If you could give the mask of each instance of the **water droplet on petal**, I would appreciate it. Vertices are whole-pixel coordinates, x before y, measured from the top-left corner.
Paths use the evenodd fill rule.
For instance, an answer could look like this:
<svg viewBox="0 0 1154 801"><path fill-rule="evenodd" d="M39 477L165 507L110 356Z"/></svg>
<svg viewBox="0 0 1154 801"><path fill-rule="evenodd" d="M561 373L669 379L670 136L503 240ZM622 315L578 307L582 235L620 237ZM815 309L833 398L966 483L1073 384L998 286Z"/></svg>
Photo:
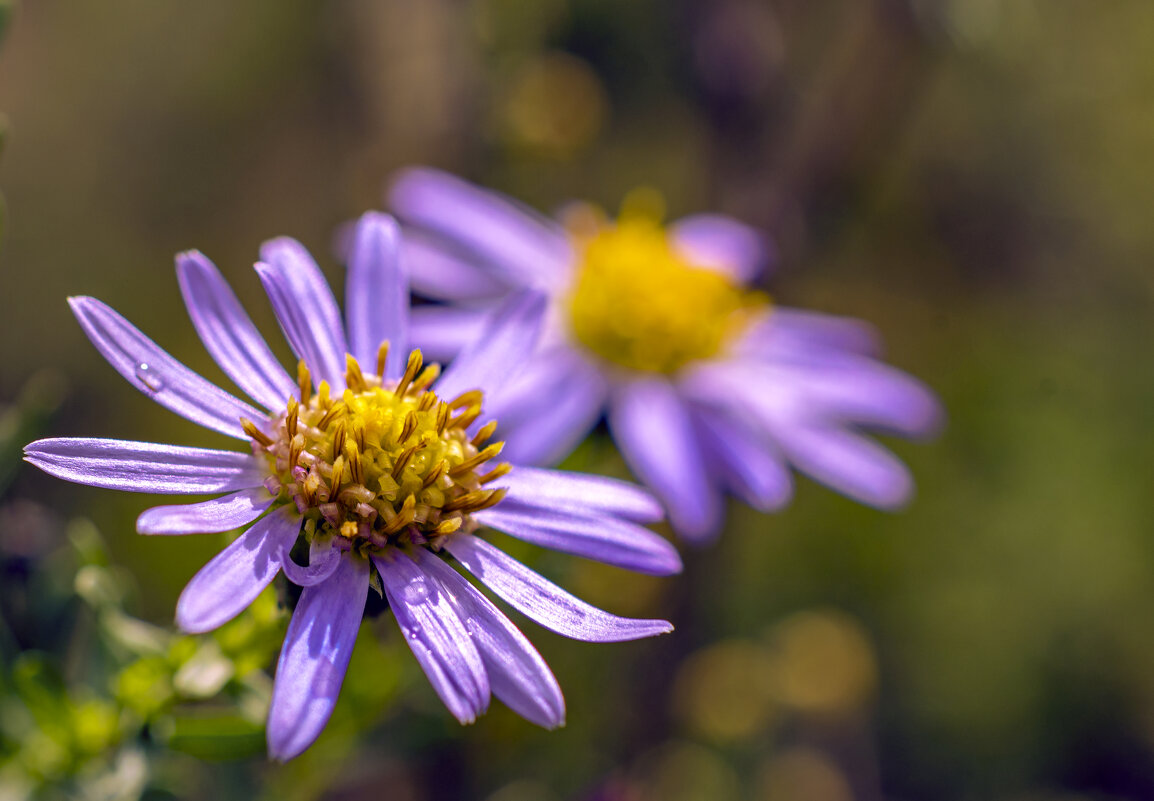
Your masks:
<svg viewBox="0 0 1154 801"><path fill-rule="evenodd" d="M429 593L428 587L423 579L415 579L406 585L402 592L402 598L406 603L413 604L421 603L428 597Z"/></svg>
<svg viewBox="0 0 1154 801"><path fill-rule="evenodd" d="M142 362L136 367L135 374L137 379L143 383L147 389L157 392L164 388L164 384L163 380L149 364Z"/></svg>

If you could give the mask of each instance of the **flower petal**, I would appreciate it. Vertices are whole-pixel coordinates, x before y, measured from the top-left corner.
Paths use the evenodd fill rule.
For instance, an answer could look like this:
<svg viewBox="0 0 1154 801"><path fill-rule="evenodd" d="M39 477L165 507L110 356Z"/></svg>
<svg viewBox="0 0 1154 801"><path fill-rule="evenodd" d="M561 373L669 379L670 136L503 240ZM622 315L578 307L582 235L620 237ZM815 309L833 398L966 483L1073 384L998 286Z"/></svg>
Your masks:
<svg viewBox="0 0 1154 801"><path fill-rule="evenodd" d="M436 691L450 711L462 723L470 723L488 707L490 688L486 671L480 655L442 586L431 578L400 550L393 548L381 555L373 555L373 561L381 577L387 599L411 649Z"/></svg>
<svg viewBox="0 0 1154 801"><path fill-rule="evenodd" d="M726 274L735 282L745 284L754 280L774 256L774 250L767 236L756 229L727 216L715 214L699 214L682 218L670 227L670 235L682 257L697 265Z"/></svg>
<svg viewBox="0 0 1154 801"><path fill-rule="evenodd" d="M704 468L704 460L696 440L687 409L674 388L665 380L654 378L636 380L622 386L611 404L609 423L614 438L632 471L661 498L669 511L670 522L679 533L692 540L706 539L717 531L723 515L720 498Z"/></svg>
<svg viewBox="0 0 1154 801"><path fill-rule="evenodd" d="M554 348L534 355L517 374L512 386L489 398L488 414L501 422L501 436L505 443L503 458L518 464L554 464L572 452L599 420L608 394L608 385L600 370L567 348Z"/></svg>
<svg viewBox="0 0 1154 801"><path fill-rule="evenodd" d="M346 354L348 349L337 303L321 271L307 251L299 242L286 236L263 243L261 250L262 262L255 266L275 311L279 323L295 353L306 362L316 384L326 380L335 394L345 389Z"/></svg>
<svg viewBox="0 0 1154 801"><path fill-rule="evenodd" d="M179 597L176 612L176 622L183 631L196 634L210 631L229 621L246 608L275 577L280 568L280 554L287 541L289 545L298 535L301 523L301 516L293 506L285 506L263 518L206 564L188 583Z"/></svg>
<svg viewBox="0 0 1154 801"><path fill-rule="evenodd" d="M264 487L254 487L206 501L191 504L158 506L146 510L138 517L136 527L138 533L151 535L164 534L216 533L228 531L248 524L265 512L275 499Z"/></svg>
<svg viewBox="0 0 1154 801"><path fill-rule="evenodd" d="M409 290L407 276L401 268L400 255L400 233L396 222L390 216L377 212L369 212L362 216L356 227L346 283L346 311L349 342L352 354L364 368L369 369L376 364L378 349L383 341L389 341L390 347L384 377L398 378L407 359L408 341Z"/></svg>
<svg viewBox="0 0 1154 801"><path fill-rule="evenodd" d="M793 481L780 453L748 426L731 417L709 409L692 407L692 414L699 440L708 457L722 476L727 487L749 505L766 512L782 509L792 497Z"/></svg>
<svg viewBox="0 0 1154 801"><path fill-rule="evenodd" d="M145 442L90 438L52 438L35 441L24 448L25 460L58 478L98 487L130 491L175 494L206 494L259 487L266 474L252 454Z"/></svg>
<svg viewBox="0 0 1154 801"><path fill-rule="evenodd" d="M433 361L449 362L468 344L481 336L486 324L496 307L463 307L439 305L414 306L410 311L410 347L420 348L426 358Z"/></svg>
<svg viewBox="0 0 1154 801"><path fill-rule="evenodd" d="M624 618L607 613L578 599L484 540L469 534L457 534L446 538L445 548L467 569L498 596L536 622L564 636L591 642L614 642L632 640L670 632L674 629L668 621Z"/></svg>
<svg viewBox="0 0 1154 801"><path fill-rule="evenodd" d="M942 423L943 413L934 393L921 382L900 370L870 359L850 355L843 362L810 369L798 377L797 384L814 408L813 416L879 428L911 437L927 436L936 432Z"/></svg>
<svg viewBox="0 0 1154 801"><path fill-rule="evenodd" d="M562 552L570 553L638 572L656 575L669 575L682 571L681 559L673 545L653 531L623 520L606 517L588 517L547 511L539 508L525 507L505 501L500 506L472 514L475 520L519 539Z"/></svg>
<svg viewBox="0 0 1154 801"><path fill-rule="evenodd" d="M512 288L508 282L500 280L495 270L473 258L460 255L449 245L419 229L405 226L402 247L402 265L409 277L411 288L415 294L439 300L474 302L483 299L497 299L508 293Z"/></svg>
<svg viewBox="0 0 1154 801"><path fill-rule="evenodd" d="M198 251L189 251L176 256L177 276L189 315L205 347L224 372L251 397L272 411L283 411L288 397L298 395L296 384L277 360L215 265Z"/></svg>
<svg viewBox="0 0 1154 801"><path fill-rule="evenodd" d="M933 392L912 376L875 360L846 352L830 352L807 362L799 360L790 363L743 358L700 366L688 372L681 382L683 391L704 403L728 408L738 404L760 419L776 438L782 430L801 425L816 427L834 427L848 425L868 426L907 436L925 436L935 433L941 425L943 413Z"/></svg>
<svg viewBox="0 0 1154 801"><path fill-rule="evenodd" d="M532 291L522 291L512 295L492 314L480 336L464 349L435 385L436 392L442 398L451 399L464 392L475 389L490 390L508 380L535 349L546 309L546 297L540 293Z"/></svg>
<svg viewBox="0 0 1154 801"><path fill-rule="evenodd" d="M544 510L554 510L583 516L614 515L638 522L648 523L660 521L664 516L662 506L653 495L632 483L611 478L588 474L536 468L517 465L513 471L499 480L501 486L508 488L507 502Z"/></svg>
<svg viewBox="0 0 1154 801"><path fill-rule="evenodd" d="M540 655L519 629L483 595L455 570L425 549L415 549L414 556L415 563L444 590L467 629L483 660L494 694L513 710L532 722L547 728L554 728L564 723L565 709L563 696L554 675Z"/></svg>
<svg viewBox="0 0 1154 801"><path fill-rule="evenodd" d="M813 391L812 374L797 368L784 368L734 362L699 371L694 375L693 387L685 386L706 403L726 407L736 404L768 434L791 463L802 472L863 503L890 510L902 506L912 494L912 480L907 469L890 452L846 428L847 418Z"/></svg>
<svg viewBox="0 0 1154 801"><path fill-rule="evenodd" d="M893 454L870 440L847 431L834 428L798 425L778 432L780 442L791 462L802 472L844 494L860 502L883 509L894 510L904 506L913 494L913 482L908 470Z"/></svg>
<svg viewBox="0 0 1154 801"><path fill-rule="evenodd" d="M515 285L543 287L556 284L564 279L572 257L572 249L562 228L554 222L498 193L483 189L441 171L420 167L413 167L400 172L391 185L387 200L403 221L435 232L474 251L497 268Z"/></svg>
<svg viewBox="0 0 1154 801"><path fill-rule="evenodd" d="M308 566L298 565L291 557L292 543L287 543L280 556L282 570L289 581L301 587L310 587L326 581L338 568L342 561L342 551L330 542L313 541L310 545L310 558Z"/></svg>
<svg viewBox="0 0 1154 801"><path fill-rule="evenodd" d="M315 741L330 718L346 674L362 618L369 585L368 561L347 551L339 559L339 565L328 581L304 588L290 622L277 665L267 728L269 756L279 761L286 761L299 755Z"/></svg>
<svg viewBox="0 0 1154 801"><path fill-rule="evenodd" d="M871 324L855 319L783 307L774 307L765 317L753 324L737 345L739 352L782 361L802 360L807 363L817 355L827 355L831 352L847 352L870 356L879 356L882 350L880 335Z"/></svg>
<svg viewBox="0 0 1154 801"><path fill-rule="evenodd" d="M248 439L239 421L241 417L256 421L263 419L264 414L206 380L176 360L107 305L91 297L71 297L69 303L85 333L108 362L135 387L161 405L200 425L240 439Z"/></svg>

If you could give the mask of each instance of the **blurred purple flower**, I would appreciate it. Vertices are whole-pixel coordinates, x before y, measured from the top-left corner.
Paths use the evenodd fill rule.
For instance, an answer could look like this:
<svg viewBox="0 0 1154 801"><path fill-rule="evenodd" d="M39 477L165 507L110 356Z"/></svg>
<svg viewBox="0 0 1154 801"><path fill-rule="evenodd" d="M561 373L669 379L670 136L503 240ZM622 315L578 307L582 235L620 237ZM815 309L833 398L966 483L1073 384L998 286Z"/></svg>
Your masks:
<svg viewBox="0 0 1154 801"><path fill-rule="evenodd" d="M671 544L640 524L661 519L661 504L639 487L601 477L490 463L501 444L485 445L496 424L481 425L482 390L501 383L534 346L546 304L540 293L511 295L444 375L415 351L404 360L409 325L407 279L398 264L398 231L392 218L370 212L355 228L348 278L345 322L318 266L300 244L286 237L265 243L256 267L289 343L301 360L296 381L278 363L215 265L195 250L177 256L177 273L189 314L206 348L227 375L266 411L250 406L186 368L102 302L84 296L69 300L83 329L109 363L141 392L193 422L250 443L245 453L110 439L45 438L25 447L26 460L55 476L93 486L152 493L226 494L205 502L150 508L137 519L141 534L180 534L248 529L191 579L177 602L177 623L189 633L213 630L242 611L281 571L302 589L277 666L268 724L269 754L283 761L298 755L317 738L331 714L351 656L370 585L385 595L415 656L449 710L464 724L486 710L491 692L530 721L549 728L564 723L564 700L552 672L521 632L443 557L451 556L497 596L547 628L584 641L622 641L668 632L669 622L615 617L575 598L489 543L477 531L487 526L536 544L650 574L672 574L682 566ZM308 547L308 566L296 563L289 554L301 535Z"/></svg>
<svg viewBox="0 0 1154 801"><path fill-rule="evenodd" d="M546 293L552 300L546 334L518 379L490 398L490 409L501 422L507 455L523 463L552 464L569 454L607 410L609 428L632 471L661 498L678 533L697 543L715 537L723 521L722 496L727 490L761 511L782 508L793 494L789 465L858 501L884 509L900 508L913 494L912 478L900 460L858 432L865 427L911 437L933 433L942 415L933 393L917 380L879 361L879 341L871 326L855 320L772 306L764 295L746 289L772 257L771 245L759 232L729 217L701 213L661 226L660 198L635 193L615 222L586 206L572 206L559 223L504 197L430 168L410 168L397 175L387 200L406 226L404 252L414 291L447 304L414 308L410 324L411 340L441 359L449 359L478 333L487 313L510 293L529 287Z"/></svg>

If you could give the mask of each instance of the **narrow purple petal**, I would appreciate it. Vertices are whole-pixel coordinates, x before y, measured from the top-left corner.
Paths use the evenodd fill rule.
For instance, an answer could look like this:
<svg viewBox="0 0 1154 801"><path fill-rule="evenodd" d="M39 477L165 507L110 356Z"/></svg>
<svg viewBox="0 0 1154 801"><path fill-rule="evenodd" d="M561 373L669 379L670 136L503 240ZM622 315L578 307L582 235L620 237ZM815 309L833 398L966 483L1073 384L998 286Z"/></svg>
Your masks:
<svg viewBox="0 0 1154 801"><path fill-rule="evenodd" d="M562 347L539 352L530 358L507 390L500 390L488 398L488 414L501 422L501 436L505 443L503 458L518 464L552 465L570 454L600 419L609 391L607 382L599 369L569 349Z"/></svg>
<svg viewBox="0 0 1154 801"><path fill-rule="evenodd" d="M552 672L536 650L518 628L484 596L454 569L425 549L416 549L414 559L419 568L440 585L468 630L482 658L494 694L513 710L532 722L547 728L554 728L564 723L565 707L561 690Z"/></svg>
<svg viewBox="0 0 1154 801"><path fill-rule="evenodd" d="M913 492L913 482L908 470L893 454L870 440L847 431L833 428L798 425L781 431L778 436L782 446L790 460L798 469L820 482L862 503L889 510L898 509L908 502Z"/></svg>
<svg viewBox="0 0 1154 801"><path fill-rule="evenodd" d="M499 269L516 285L541 287L558 284L564 278L572 257L572 249L564 230L554 222L502 195L476 186L443 172L427 168L415 167L400 172L393 182L388 194L388 202L403 221L434 232L473 251Z"/></svg>
<svg viewBox="0 0 1154 801"><path fill-rule="evenodd" d="M880 335L872 325L856 319L775 306L767 315L752 326L737 345L740 352L786 362L800 360L807 363L817 356L828 356L831 352L846 352L869 356L879 356L882 350Z"/></svg>
<svg viewBox="0 0 1154 801"><path fill-rule="evenodd" d="M756 229L726 216L714 214L699 214L683 218L670 226L670 234L676 247L684 258L697 265L718 271L728 276L736 283L746 284L754 280L773 257L773 249L767 237Z"/></svg>
<svg viewBox="0 0 1154 801"><path fill-rule="evenodd" d="M310 544L310 557L308 567L299 565L291 558L291 550L294 543L287 543L280 555L282 570L289 581L301 587L310 587L321 583L329 579L342 563L342 551L330 542L323 543L315 541Z"/></svg>
<svg viewBox="0 0 1154 801"><path fill-rule="evenodd" d="M181 629L189 633L202 633L212 630L229 621L246 608L275 577L280 567L280 555L284 546L297 538L302 519L294 507L284 506L263 518L206 564L185 587L177 601L176 622Z"/></svg>
<svg viewBox="0 0 1154 801"><path fill-rule="evenodd" d="M74 297L69 299L70 306L86 334L109 363L135 387L161 405L200 425L240 439L248 439L239 421L242 416L254 421L265 419L263 413L234 397L192 371L172 357L107 305L91 297Z"/></svg>
<svg viewBox="0 0 1154 801"><path fill-rule="evenodd" d="M316 740L331 716L348 667L362 619L369 586L368 560L346 553L339 558L339 565L330 579L316 586L305 587L293 613L277 665L267 727L267 739L270 758L285 762L299 755Z"/></svg>
<svg viewBox="0 0 1154 801"><path fill-rule="evenodd" d="M256 268L284 333L295 353L306 362L317 385L326 380L334 392L341 392L345 387L346 354L348 349L338 306L330 288L316 263L301 244L290 238L283 237L266 242L261 248L262 263L257 263Z"/></svg>
<svg viewBox="0 0 1154 801"><path fill-rule="evenodd" d="M670 632L674 628L667 621L652 619L632 619L615 616L581 601L484 540L469 534L457 534L446 538L446 549L467 569L498 596L536 622L564 636L591 642L613 642L633 640Z"/></svg>
<svg viewBox="0 0 1154 801"><path fill-rule="evenodd" d="M875 360L842 351L828 357L787 363L746 358L697 367L682 379L682 388L687 394L708 404L725 408L742 404L776 437L782 437L787 429L799 426L830 427L853 425L873 427L908 436L925 436L935 433L941 424L943 415L935 395L924 384L905 373Z"/></svg>
<svg viewBox="0 0 1154 801"><path fill-rule="evenodd" d="M371 369L376 362L378 350L383 341L389 340L390 346L384 377L398 378L406 361L408 349L409 286L407 276L401 268L400 253L400 234L397 224L390 216L376 212L367 212L360 220L356 227L346 283L346 309L349 343L352 354L364 368Z"/></svg>
<svg viewBox="0 0 1154 801"><path fill-rule="evenodd" d="M692 540L706 539L714 534L722 522L721 500L704 468L704 459L697 442L686 407L673 386L662 378L636 380L622 386L611 404L609 423L614 439L633 472L661 498L669 511L670 522L679 533Z"/></svg>
<svg viewBox="0 0 1154 801"><path fill-rule="evenodd" d="M734 417L714 410L694 406L692 413L699 440L705 453L721 475L727 488L753 507L766 512L783 508L792 496L793 482L783 458L772 445L750 427Z"/></svg>
<svg viewBox="0 0 1154 801"><path fill-rule="evenodd" d="M507 501L524 506L588 516L615 515L638 522L646 523L660 521L664 515L662 507L655 497L635 484L602 476L536 468L517 465L514 470L497 482L508 489Z"/></svg>
<svg viewBox="0 0 1154 801"><path fill-rule="evenodd" d="M469 344L446 371L434 387L441 398L451 399L463 392L475 389L487 390L500 386L511 378L536 347L546 307L546 296L534 291L522 291L510 296L491 316L479 338Z"/></svg>
<svg viewBox="0 0 1154 801"><path fill-rule="evenodd" d="M815 416L878 428L912 437L932 435L940 428L943 415L934 393L920 381L897 369L873 360L852 356L841 363L809 370L797 380L799 389L816 409Z"/></svg>
<svg viewBox="0 0 1154 801"><path fill-rule="evenodd" d="M25 460L58 478L98 487L130 491L173 494L208 494L253 488L261 484L266 474L260 463L251 454L144 442L88 438L53 438L39 440L24 447Z"/></svg>
<svg viewBox="0 0 1154 801"><path fill-rule="evenodd" d="M464 724L470 723L488 707L490 687L483 661L467 630L440 584L431 578L400 550L393 548L384 554L372 556L381 577L387 599L411 649L437 693L453 715Z"/></svg>
<svg viewBox="0 0 1154 801"><path fill-rule="evenodd" d="M410 311L410 347L420 348L426 359L444 363L450 361L469 343L476 340L481 336L486 324L496 307L482 307L478 308L436 305L414 306Z"/></svg>
<svg viewBox="0 0 1154 801"><path fill-rule="evenodd" d="M264 487L254 487L206 501L190 504L157 506L144 511L137 519L137 533L150 535L169 534L215 533L228 531L249 524L266 511L275 499Z"/></svg>
<svg viewBox="0 0 1154 801"><path fill-rule="evenodd" d="M475 513L473 517L480 523L515 537L550 549L581 556L634 571L656 575L668 575L680 572L682 567L681 559L672 544L651 530L626 521L609 517L588 517L549 511L539 508L524 506L506 500L498 507Z"/></svg>
<svg viewBox="0 0 1154 801"><path fill-rule="evenodd" d="M176 256L177 276L189 315L205 347L224 372L251 397L271 411L283 411L288 397L298 395L296 384L277 360L215 265L198 251L189 251Z"/></svg>
<svg viewBox="0 0 1154 801"><path fill-rule="evenodd" d="M413 293L437 300L473 302L484 299L496 299L508 293L512 288L508 282L500 280L495 270L477 262L477 258L460 255L449 245L416 228L405 226L402 247L402 264L409 278Z"/></svg>

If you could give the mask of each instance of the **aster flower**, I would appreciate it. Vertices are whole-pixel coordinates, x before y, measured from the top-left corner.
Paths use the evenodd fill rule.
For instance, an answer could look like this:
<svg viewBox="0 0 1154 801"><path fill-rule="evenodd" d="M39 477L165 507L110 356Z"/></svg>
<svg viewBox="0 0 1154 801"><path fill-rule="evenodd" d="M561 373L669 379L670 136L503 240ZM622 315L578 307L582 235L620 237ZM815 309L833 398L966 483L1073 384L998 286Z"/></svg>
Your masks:
<svg viewBox="0 0 1154 801"><path fill-rule="evenodd" d="M406 226L405 256L415 292L447 304L413 309L412 340L444 360L475 336L487 311L512 292L531 286L552 298L548 329L521 377L489 401L512 459L549 465L566 456L606 412L611 433L630 468L664 502L675 530L691 541L704 541L718 533L723 519L722 497L727 490L761 511L782 508L792 496L790 466L860 502L888 510L902 506L912 494L912 479L902 462L861 433L868 428L906 436L928 435L937 427L941 413L934 396L922 383L878 360L879 340L870 326L855 320L773 306L765 295L747 288L772 256L770 245L758 231L723 215L699 214L662 226L659 197L642 192L627 200L620 218L612 222L590 206L569 206L561 221L546 218L508 198L430 168L403 170L390 187L388 202Z"/></svg>
<svg viewBox="0 0 1154 801"><path fill-rule="evenodd" d="M270 755L282 760L297 756L315 740L331 715L351 654L371 585L384 595L417 659L446 707L464 724L486 710L491 692L524 717L547 728L563 724L564 702L555 678L529 641L448 559L526 616L563 635L587 641L623 641L671 631L667 621L619 618L580 601L487 542L482 529L490 527L535 544L651 574L677 573L681 563L671 544L639 524L661 519L660 504L639 487L605 478L493 462L501 443L487 444L496 422L483 422L483 391L502 382L534 345L545 304L542 296L527 292L509 298L445 374L415 351L407 355L408 287L398 264L398 231L391 217L369 213L357 225L347 281L346 322L318 267L301 244L283 237L264 244L257 270L291 347L301 359L295 380L277 361L215 266L195 250L177 256L177 275L192 322L214 360L263 410L233 396L185 367L105 304L88 296L69 299L82 328L109 363L143 394L194 422L247 443L241 452L107 439L48 438L26 446L26 460L55 476L94 486L139 492L218 495L204 502L153 507L138 517L139 533L184 534L247 529L194 576L180 596L176 616L181 629L195 633L214 629L241 612L280 572L302 588L278 661L267 729ZM294 544L308 552L307 566L293 560Z"/></svg>

